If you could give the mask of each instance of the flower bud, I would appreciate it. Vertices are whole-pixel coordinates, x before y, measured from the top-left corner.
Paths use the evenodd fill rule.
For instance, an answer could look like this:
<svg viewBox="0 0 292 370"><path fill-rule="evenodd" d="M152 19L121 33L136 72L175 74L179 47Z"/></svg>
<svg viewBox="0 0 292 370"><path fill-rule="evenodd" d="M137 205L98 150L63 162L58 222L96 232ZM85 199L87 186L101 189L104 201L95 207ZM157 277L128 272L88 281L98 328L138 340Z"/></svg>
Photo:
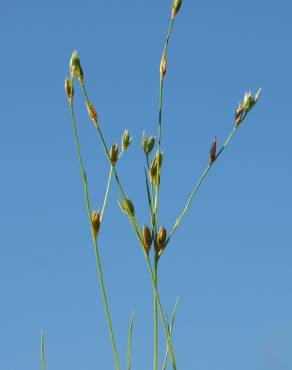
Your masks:
<svg viewBox="0 0 292 370"><path fill-rule="evenodd" d="M246 112L247 112L251 109L252 105L252 103L251 92L246 92L244 98L243 102L243 106Z"/></svg>
<svg viewBox="0 0 292 370"><path fill-rule="evenodd" d="M173 1L172 12L172 17L177 16L175 15L179 12L182 2L182 0L175 0Z"/></svg>
<svg viewBox="0 0 292 370"><path fill-rule="evenodd" d="M142 143L141 143L144 150L145 154L147 154L147 137L145 131L143 131L142 138Z"/></svg>
<svg viewBox="0 0 292 370"><path fill-rule="evenodd" d="M166 55L165 50L162 55L161 61L160 64L160 79L163 80L165 76L167 67L167 64Z"/></svg>
<svg viewBox="0 0 292 370"><path fill-rule="evenodd" d="M149 227L148 227L144 225L143 228L143 239L145 251L149 254L151 247L152 242L152 238L151 233Z"/></svg>
<svg viewBox="0 0 292 370"><path fill-rule="evenodd" d="M65 83L65 89L69 103L71 104L73 99L74 94L74 90L73 83L71 79L66 78Z"/></svg>
<svg viewBox="0 0 292 370"><path fill-rule="evenodd" d="M122 211L126 214L133 217L135 213L135 211L134 206L132 202L129 198L125 198L119 205Z"/></svg>
<svg viewBox="0 0 292 370"><path fill-rule="evenodd" d="M96 239L100 228L101 218L100 220L100 215L97 211L93 211L91 215L91 216L92 229L94 237Z"/></svg>
<svg viewBox="0 0 292 370"><path fill-rule="evenodd" d="M148 141L147 146L147 154L150 154L154 146L155 142L155 138L152 136L151 136Z"/></svg>
<svg viewBox="0 0 292 370"><path fill-rule="evenodd" d="M166 230L164 226L161 226L157 234L156 243L156 252L159 258L162 253L165 247L166 235L167 234Z"/></svg>
<svg viewBox="0 0 292 370"><path fill-rule="evenodd" d="M98 117L95 109L92 103L88 100L87 99L86 104L88 113L90 118L93 122L96 127L98 127Z"/></svg>
<svg viewBox="0 0 292 370"><path fill-rule="evenodd" d="M242 116L243 116L244 108L242 104L240 102L236 110L235 117L236 124L238 127L241 122Z"/></svg>
<svg viewBox="0 0 292 370"><path fill-rule="evenodd" d="M122 151L124 152L128 147L131 144L132 138L130 138L129 131L126 129L123 134L122 139Z"/></svg>
<svg viewBox="0 0 292 370"><path fill-rule="evenodd" d="M83 84L84 79L83 78L83 72L80 61L79 56L77 51L75 50L72 54L70 61L70 74L72 79L73 79L75 75L75 73L81 84Z"/></svg>
<svg viewBox="0 0 292 370"><path fill-rule="evenodd" d="M216 138L215 136L211 147L210 154L210 162L213 163L216 159L217 147L217 143Z"/></svg>
<svg viewBox="0 0 292 370"><path fill-rule="evenodd" d="M116 144L113 144L110 150L110 153L109 154L111 162L113 166L115 165L118 159L118 144L114 143Z"/></svg>

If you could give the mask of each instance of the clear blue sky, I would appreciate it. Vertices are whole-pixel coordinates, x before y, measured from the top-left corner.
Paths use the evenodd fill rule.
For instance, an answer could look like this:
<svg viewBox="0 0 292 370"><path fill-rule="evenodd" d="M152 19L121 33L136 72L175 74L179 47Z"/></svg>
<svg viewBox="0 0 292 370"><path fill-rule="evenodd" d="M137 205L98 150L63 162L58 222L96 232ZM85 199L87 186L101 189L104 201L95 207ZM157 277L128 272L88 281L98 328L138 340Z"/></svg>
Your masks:
<svg viewBox="0 0 292 370"><path fill-rule="evenodd" d="M292 48L291 2L262 0L251 2L225 0L185 1L175 23L169 50L165 97L163 148L165 157L161 194L161 222L170 229L194 184L207 163L211 140L215 134L221 144L232 129L234 110L246 90L262 89L261 99L208 177L183 224L160 263L160 284L163 305L169 316L176 298L180 297L174 333L174 343L179 370L287 370L292 368L292 319L291 166ZM159 84L159 62L168 24L171 1L144 0L26 1L15 0L1 4L0 24L1 46L1 111L0 160L1 169L0 202L0 370L40 369L40 328L45 330L47 370L113 369L114 365L97 276L69 110L63 87L71 53L75 48L79 51L86 78L88 91L99 113L100 122L108 142L119 141L124 128L128 128L134 138L133 144L118 168L128 193L135 202L139 222L149 221L144 193L143 154L140 146L142 129L156 136ZM106 285L110 293L110 304L121 360L125 369L128 325L132 308L136 311L134 329L133 370L149 370L152 366L152 290L144 259L128 222L117 207L118 188L113 186L100 241ZM79 101L76 107L81 144L93 202L101 207L108 166L94 129L85 112L81 92L77 88L76 97ZM162 332L160 349L165 348Z"/></svg>

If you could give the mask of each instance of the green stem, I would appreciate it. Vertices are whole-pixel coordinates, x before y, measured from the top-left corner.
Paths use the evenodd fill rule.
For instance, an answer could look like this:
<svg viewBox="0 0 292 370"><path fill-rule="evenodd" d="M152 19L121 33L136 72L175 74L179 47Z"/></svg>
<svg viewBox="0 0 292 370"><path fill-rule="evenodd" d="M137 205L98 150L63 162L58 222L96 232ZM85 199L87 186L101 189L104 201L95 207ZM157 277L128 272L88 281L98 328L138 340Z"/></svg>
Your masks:
<svg viewBox="0 0 292 370"><path fill-rule="evenodd" d="M159 157L161 154L161 146L162 124L162 119L163 99L163 95L164 79L161 75L160 77L159 100L159 107L158 128L158 149ZM157 168L157 184L156 189L155 204L154 208L155 224L155 229L157 229L158 217L158 200L159 196L160 176L160 162L158 159ZM174 17L171 17L171 19L167 35L163 52L163 53L167 58L167 53L169 41L173 26L174 21Z"/></svg>
<svg viewBox="0 0 292 370"><path fill-rule="evenodd" d="M224 150L228 145L232 139L235 134L238 127L239 126L235 126L232 131L231 133L217 154L214 162L209 162L209 163L190 195L187 201L186 205L184 209L175 223L174 227L170 233L168 238L166 244L170 241L174 233L188 211L191 204L197 192L204 181L208 173L213 165L217 160Z"/></svg>
<svg viewBox="0 0 292 370"><path fill-rule="evenodd" d="M42 370L45 370L45 356L44 341L44 335L42 329L41 331L41 366Z"/></svg>
<svg viewBox="0 0 292 370"><path fill-rule="evenodd" d="M169 326L169 332L171 336L172 334L172 333L174 322L175 317L176 313L177 306L178 302L178 298L177 297L176 301L172 315L171 320ZM168 345L167 347L163 364L162 369L163 370L167 369L166 368L166 366L168 355Z"/></svg>
<svg viewBox="0 0 292 370"><path fill-rule="evenodd" d="M109 191L112 178L113 168L113 167L111 164L109 175L107 184L106 191L104 199L103 206L101 211L101 215L100 218L102 222L103 217L107 202L108 198Z"/></svg>
<svg viewBox="0 0 292 370"><path fill-rule="evenodd" d="M116 370L120 370L119 362L118 357L116 345L114 337L113 331L109 309L105 289L102 271L97 241L94 235L93 231L91 226L92 235L93 240L96 259L98 270L99 279L101 287L104 305L108 324L113 350L116 368ZM75 116L73 107L73 103L74 102L70 103L70 107L72 118L74 130L74 134L76 143L78 160L79 160L80 167L84 188L87 208L89 220L91 225L91 209L87 183L86 176L83 165L82 160L80 147Z"/></svg>
<svg viewBox="0 0 292 370"><path fill-rule="evenodd" d="M132 341L133 325L134 315L134 311L133 311L131 316L129 332L128 338L128 342L127 359L127 370L130 370L131 368L131 359Z"/></svg>
<svg viewBox="0 0 292 370"><path fill-rule="evenodd" d="M158 287L158 259L155 254L154 260L155 258L154 265L154 276L155 280L154 299L154 370L157 370L158 368L158 312L157 301L155 291L157 291Z"/></svg>

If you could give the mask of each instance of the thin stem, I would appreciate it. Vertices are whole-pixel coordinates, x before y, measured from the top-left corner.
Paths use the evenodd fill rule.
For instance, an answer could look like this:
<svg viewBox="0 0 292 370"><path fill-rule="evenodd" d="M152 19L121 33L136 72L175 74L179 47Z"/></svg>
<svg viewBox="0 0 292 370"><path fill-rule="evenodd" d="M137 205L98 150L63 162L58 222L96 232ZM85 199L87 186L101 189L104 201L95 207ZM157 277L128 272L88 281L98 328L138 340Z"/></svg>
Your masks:
<svg viewBox="0 0 292 370"><path fill-rule="evenodd" d="M158 366L158 309L156 296L155 291L157 291L158 287L158 260L155 254L154 260L155 258L154 265L154 276L155 280L154 299L154 370L157 370Z"/></svg>
<svg viewBox="0 0 292 370"><path fill-rule="evenodd" d="M151 278L152 284L154 288L160 314L162 321L165 334L169 348L170 355L173 367L173 370L176 370L176 363L173 348L166 321L163 311L158 292L155 286L155 279L153 269L152 269L148 254L146 252L144 246L143 237L137 221L134 215L127 214L133 228L141 245ZM98 125L97 130L100 138L105 151L107 157L110 162L109 150L101 130ZM123 188L119 179L115 165L113 168L115 178L119 188L123 200L126 200L126 196ZM82 88L87 102L89 101L87 93L83 83Z"/></svg>
<svg viewBox="0 0 292 370"><path fill-rule="evenodd" d="M44 337L43 330L41 330L41 366L42 370L45 370L45 356L44 341Z"/></svg>
<svg viewBox="0 0 292 370"><path fill-rule="evenodd" d="M177 306L178 302L178 298L177 297L176 301L172 315L171 320L169 326L169 332L171 336L172 334L172 333L174 322L175 317L176 313ZM163 370L167 369L166 368L166 366L168 355L168 345L167 347L163 364L162 369Z"/></svg>
<svg viewBox="0 0 292 370"><path fill-rule="evenodd" d="M227 139L217 154L214 162L210 162L204 171L190 195L188 199L185 207L181 214L175 223L175 224L168 238L166 243L168 243L171 239L174 233L184 217L188 211L191 204L197 192L204 181L209 171L213 165L217 160L224 150L228 145L237 131L238 126L235 126Z"/></svg>
<svg viewBox="0 0 292 370"><path fill-rule="evenodd" d="M92 232L92 236L94 244L94 248L98 270L99 279L101 287L104 305L108 324L113 350L116 368L116 370L120 370L119 362L118 357L117 351L111 320L107 299L104 283L101 265L97 241L94 235L92 228L91 227ZM79 160L80 167L84 188L87 208L89 220L91 225L91 209L89 196L87 182L82 160L80 147L75 116L73 106L73 102L71 102L70 107L72 118L74 130L74 134L76 143L78 160Z"/></svg>
<svg viewBox="0 0 292 370"><path fill-rule="evenodd" d="M160 76L159 101L159 106L158 127L158 154L160 158L161 152L161 147L162 125L162 120L163 98L164 77ZM158 218L158 200L159 196L160 178L160 160L158 160L157 163L157 184L156 189L155 204L154 208L155 224L154 226L156 231L157 228ZM171 17L171 19L167 35L163 52L164 55L167 56L167 53L169 41L173 26L174 21L174 17Z"/></svg>
<svg viewBox="0 0 292 370"><path fill-rule="evenodd" d="M107 184L106 191L104 199L103 206L101 211L101 215L100 218L102 222L104 212L105 210L108 198L109 191L112 178L113 168L113 167L111 164L109 175Z"/></svg>
<svg viewBox="0 0 292 370"><path fill-rule="evenodd" d="M131 368L131 359L132 341L133 325L134 315L134 311L133 311L131 316L129 332L128 338L128 342L127 359L127 370L130 370Z"/></svg>

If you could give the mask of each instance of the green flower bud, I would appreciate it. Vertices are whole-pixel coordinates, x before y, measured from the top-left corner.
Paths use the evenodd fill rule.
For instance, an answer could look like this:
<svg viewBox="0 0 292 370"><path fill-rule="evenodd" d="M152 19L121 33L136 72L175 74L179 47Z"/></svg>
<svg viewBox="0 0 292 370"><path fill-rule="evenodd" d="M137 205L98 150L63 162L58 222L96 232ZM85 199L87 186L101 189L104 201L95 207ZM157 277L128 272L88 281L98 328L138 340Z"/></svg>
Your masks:
<svg viewBox="0 0 292 370"><path fill-rule="evenodd" d="M124 152L128 147L131 143L132 139L129 134L128 130L126 129L123 134L122 139L122 151Z"/></svg>
<svg viewBox="0 0 292 370"><path fill-rule="evenodd" d="M144 150L145 154L147 154L147 139L145 131L143 131L142 138L142 146Z"/></svg>
<svg viewBox="0 0 292 370"><path fill-rule="evenodd" d="M129 198L125 198L119 205L122 211L126 214L130 216L134 217L135 211L134 206L132 202Z"/></svg>
<svg viewBox="0 0 292 370"><path fill-rule="evenodd" d="M79 56L77 51L75 50L72 54L70 61L70 74L72 79L73 79L75 75L75 73L81 84L83 84L84 79L83 78L83 72L80 61Z"/></svg>
<svg viewBox="0 0 292 370"><path fill-rule="evenodd" d="M147 154L150 154L154 146L155 142L155 138L152 136L151 136L148 141L147 146Z"/></svg>
<svg viewBox="0 0 292 370"><path fill-rule="evenodd" d="M87 101L86 104L88 113L90 118L93 122L96 127L98 127L98 117L95 109L93 105L90 101Z"/></svg>

